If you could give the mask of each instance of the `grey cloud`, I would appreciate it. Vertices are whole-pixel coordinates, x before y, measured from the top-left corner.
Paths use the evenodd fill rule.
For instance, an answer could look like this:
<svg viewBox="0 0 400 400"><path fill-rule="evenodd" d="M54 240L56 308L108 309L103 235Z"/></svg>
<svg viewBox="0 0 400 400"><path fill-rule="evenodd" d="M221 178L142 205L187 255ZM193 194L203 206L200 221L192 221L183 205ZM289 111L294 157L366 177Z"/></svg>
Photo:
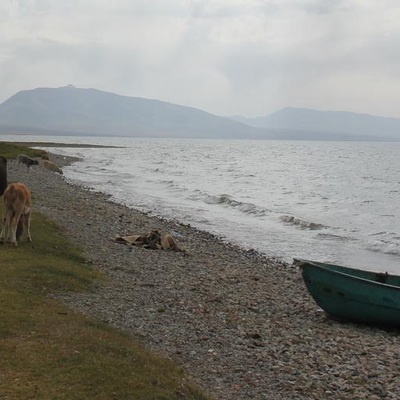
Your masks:
<svg viewBox="0 0 400 400"><path fill-rule="evenodd" d="M398 114L395 106L387 103L386 98L396 105L399 72L400 4L387 0L380 2L367 1L285 0L106 0L93 0L62 2L54 0L6 0L0 4L0 78L4 100L19 90L40 86L62 86L69 83L97 88L127 95L148 97L201 108L220 115L239 114L262 115L288 105L304 106L323 109L347 109L372 113L386 103L386 115Z"/></svg>

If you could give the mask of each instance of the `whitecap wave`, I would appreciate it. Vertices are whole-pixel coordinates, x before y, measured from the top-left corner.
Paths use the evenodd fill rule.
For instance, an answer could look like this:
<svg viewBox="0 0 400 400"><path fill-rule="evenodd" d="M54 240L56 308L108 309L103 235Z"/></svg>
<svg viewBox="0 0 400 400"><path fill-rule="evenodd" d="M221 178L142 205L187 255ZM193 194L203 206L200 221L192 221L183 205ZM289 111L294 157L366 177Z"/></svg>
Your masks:
<svg viewBox="0 0 400 400"><path fill-rule="evenodd" d="M288 215L284 215L280 217L282 221L288 224L293 225L302 229L317 230L321 229L326 228L326 226L321 224L307 221Z"/></svg>
<svg viewBox="0 0 400 400"><path fill-rule="evenodd" d="M398 233L394 232L386 231L380 231L368 235L372 238L367 242L367 249L376 252L393 255L400 255L400 244L399 237Z"/></svg>
<svg viewBox="0 0 400 400"><path fill-rule="evenodd" d="M246 214L260 216L264 216L268 214L270 210L260 207L252 203L243 202L235 200L232 196L227 194L215 195L204 194L200 197L206 204L213 205L223 205L240 211Z"/></svg>
<svg viewBox="0 0 400 400"><path fill-rule="evenodd" d="M374 241L368 242L367 249L372 251L381 253L386 254L399 256L400 254L400 243L384 240L378 240Z"/></svg>

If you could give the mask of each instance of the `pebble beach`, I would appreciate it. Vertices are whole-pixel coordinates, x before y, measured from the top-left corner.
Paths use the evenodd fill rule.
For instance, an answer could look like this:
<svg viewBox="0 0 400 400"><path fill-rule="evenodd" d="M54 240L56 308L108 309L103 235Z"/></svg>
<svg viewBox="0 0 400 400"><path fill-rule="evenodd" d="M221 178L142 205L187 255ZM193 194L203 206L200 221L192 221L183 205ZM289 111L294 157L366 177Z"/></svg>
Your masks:
<svg viewBox="0 0 400 400"><path fill-rule="evenodd" d="M33 210L42 213L59 225L69 239L81 247L90 267L103 271L110 279L97 283L91 292L58 295L53 296L74 310L100 319L127 332L153 351L177 362L185 371L190 380L215 400L279 399L400 399L400 331L333 321L316 305L307 291L297 267L236 246L183 223L161 219L111 201L109 196L69 182L59 174L34 165L30 171L11 160L8 166L8 180L24 182L33 194ZM184 252L153 250L117 243L114 238L125 235L146 234L155 229L172 235ZM50 159L61 166L76 160L51 154Z"/></svg>

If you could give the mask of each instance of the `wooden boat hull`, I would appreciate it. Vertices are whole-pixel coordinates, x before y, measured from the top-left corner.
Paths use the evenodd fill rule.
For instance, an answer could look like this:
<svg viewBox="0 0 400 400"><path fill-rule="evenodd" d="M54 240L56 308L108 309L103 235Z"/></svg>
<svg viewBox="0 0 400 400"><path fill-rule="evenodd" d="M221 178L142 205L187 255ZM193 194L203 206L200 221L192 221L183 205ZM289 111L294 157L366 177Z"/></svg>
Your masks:
<svg viewBox="0 0 400 400"><path fill-rule="evenodd" d="M365 271L329 264L295 259L294 264L300 266L305 284L316 303L327 313L335 318L360 323L394 326L400 327L400 277L383 273Z"/></svg>

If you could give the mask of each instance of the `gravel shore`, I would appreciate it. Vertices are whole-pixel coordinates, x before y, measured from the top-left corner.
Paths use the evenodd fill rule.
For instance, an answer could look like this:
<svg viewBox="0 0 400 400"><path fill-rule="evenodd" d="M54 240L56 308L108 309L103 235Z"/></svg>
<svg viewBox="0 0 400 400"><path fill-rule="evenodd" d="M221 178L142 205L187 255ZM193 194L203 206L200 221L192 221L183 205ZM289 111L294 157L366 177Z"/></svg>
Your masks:
<svg viewBox="0 0 400 400"><path fill-rule="evenodd" d="M192 380L213 398L221 400L272 399L400 399L400 336L398 331L339 323L328 319L309 296L298 269L293 266L223 242L214 236L185 225L156 218L110 201L108 196L68 183L63 176L35 166L29 171L11 160L8 167L9 181L23 181L33 192L33 208L49 217L64 229L66 236L83 247L88 263L110 276L109 282L98 285L89 293L56 296L72 308L123 329L158 353L175 360L185 369ZM120 235L149 233L153 228L172 234L186 253L147 249L115 243L114 238ZM50 158L61 165L70 160L54 155Z"/></svg>

